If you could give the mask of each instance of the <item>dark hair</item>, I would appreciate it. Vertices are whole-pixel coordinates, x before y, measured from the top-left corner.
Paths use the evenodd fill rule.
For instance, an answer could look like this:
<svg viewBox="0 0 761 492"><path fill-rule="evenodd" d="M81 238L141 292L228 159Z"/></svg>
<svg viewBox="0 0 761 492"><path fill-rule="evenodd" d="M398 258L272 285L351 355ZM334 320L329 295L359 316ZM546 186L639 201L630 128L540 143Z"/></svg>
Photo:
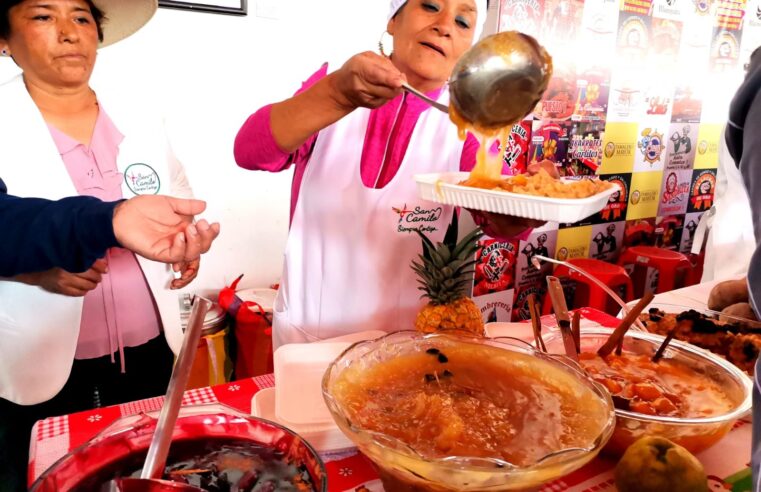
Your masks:
<svg viewBox="0 0 761 492"><path fill-rule="evenodd" d="M0 38L4 39L8 39L11 30L10 28L9 13L10 9L24 1L25 0L0 0ZM97 28L98 36L99 41L103 42L103 33L102 24L105 19L104 13L96 7L92 0L85 0L89 7Z"/></svg>

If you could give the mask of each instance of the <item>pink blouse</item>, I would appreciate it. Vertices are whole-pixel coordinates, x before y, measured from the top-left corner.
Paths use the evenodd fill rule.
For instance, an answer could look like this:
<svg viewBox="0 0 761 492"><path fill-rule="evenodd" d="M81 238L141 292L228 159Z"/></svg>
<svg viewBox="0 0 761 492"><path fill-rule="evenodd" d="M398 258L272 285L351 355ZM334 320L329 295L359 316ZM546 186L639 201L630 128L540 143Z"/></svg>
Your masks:
<svg viewBox="0 0 761 492"><path fill-rule="evenodd" d="M134 254L122 248L111 248L106 253L105 259L108 264L108 270L96 288L85 295L75 359L88 359L111 355L111 360L115 363L114 352L119 352L122 372L125 372L124 347L134 347L145 343L160 334L161 322L150 289ZM123 174L118 170L116 162L120 144L124 138L101 106L89 148L50 125L49 129L71 179L79 195L93 196L105 201L115 201L123 198L121 188Z"/></svg>

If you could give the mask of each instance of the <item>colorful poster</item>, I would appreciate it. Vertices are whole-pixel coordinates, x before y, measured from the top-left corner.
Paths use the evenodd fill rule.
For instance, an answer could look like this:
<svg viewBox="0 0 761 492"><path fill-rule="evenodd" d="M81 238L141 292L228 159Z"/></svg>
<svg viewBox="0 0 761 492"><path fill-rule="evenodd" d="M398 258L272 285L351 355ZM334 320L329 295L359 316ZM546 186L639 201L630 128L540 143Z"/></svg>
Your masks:
<svg viewBox="0 0 761 492"><path fill-rule="evenodd" d="M561 169L561 175L568 176L589 176L597 174L599 168L602 162L602 142L605 123L598 121L593 121L589 122L577 122L572 126L567 155L567 158L564 165Z"/></svg>
<svg viewBox="0 0 761 492"><path fill-rule="evenodd" d="M554 68L553 75L542 99L535 110L534 115L537 119L552 120L565 120L570 118L574 111L577 86L575 67L566 63L561 63L559 66Z"/></svg>
<svg viewBox="0 0 761 492"><path fill-rule="evenodd" d="M532 128L532 121L525 120L513 126L508 136L507 145L503 147L503 174L514 175L524 173L527 167L528 153L530 145L531 132Z"/></svg>
<svg viewBox="0 0 761 492"><path fill-rule="evenodd" d="M668 146L666 162L666 169L670 171L682 170L692 170L697 150L696 138L697 140L698 124L682 123L675 123L670 125L668 132Z"/></svg>
<svg viewBox="0 0 761 492"><path fill-rule="evenodd" d="M602 67L592 67L580 72L576 79L576 85L574 111L572 119L576 121L594 121L605 120L607 112L610 87L610 70Z"/></svg>
<svg viewBox="0 0 761 492"><path fill-rule="evenodd" d="M650 75L656 73L673 72L676 68L676 64L678 59L682 33L682 23L675 20L653 18L651 21L651 39L649 45L648 71Z"/></svg>
<svg viewBox="0 0 761 492"><path fill-rule="evenodd" d="M616 45L619 14L619 0L586 0L584 3L580 44L581 51L595 50L596 56L608 66L612 65ZM573 50L573 45L569 44L568 51Z"/></svg>
<svg viewBox="0 0 761 492"><path fill-rule="evenodd" d="M553 264L545 262L540 262L540 269L537 269L532 263L532 258L536 255L552 258L556 248L558 229L551 229L545 227L533 232L525 241L521 241L519 245L519 252L517 261L516 276L516 286L521 287L544 281L545 276L552 273Z"/></svg>
<svg viewBox="0 0 761 492"><path fill-rule="evenodd" d="M714 14L715 24L718 27L729 30L739 30L742 24L746 0L717 0L716 10Z"/></svg>
<svg viewBox="0 0 761 492"><path fill-rule="evenodd" d="M621 251L620 247L622 243L625 230L625 222L621 221L604 224L599 224L592 226L591 232L590 257L596 259L615 263Z"/></svg>
<svg viewBox="0 0 761 492"><path fill-rule="evenodd" d="M697 140L697 152L695 156L694 169L709 169L718 167L719 155L719 149L720 139L724 137L722 131L725 125L719 124L700 124Z"/></svg>
<svg viewBox="0 0 761 492"><path fill-rule="evenodd" d="M626 217L627 211L627 207L631 177L631 173L621 173L623 174L601 175L599 179L613 183L618 189L609 199L604 209L593 218L594 223L622 221Z"/></svg>
<svg viewBox="0 0 761 492"><path fill-rule="evenodd" d="M640 124L637 143L637 151L635 154L634 167L633 169L635 173L640 172L661 171L664 166L666 151L666 142L665 137L668 127L668 122L662 118L653 118Z"/></svg>
<svg viewBox="0 0 761 492"><path fill-rule="evenodd" d="M531 140L530 160L539 162L546 159L556 163L559 167L565 164L567 157L570 134L573 127L573 123L569 121L551 121L543 120L541 121L534 121Z"/></svg>
<svg viewBox="0 0 761 492"><path fill-rule="evenodd" d="M704 212L695 212L693 213L689 213L685 215L682 235L680 243L679 251L683 253L689 253L692 247L696 230Z"/></svg>
<svg viewBox="0 0 761 492"><path fill-rule="evenodd" d="M710 55L710 71L714 73L723 73L732 71L736 69L740 55L740 49L741 31L733 31L722 28L718 28L713 32Z"/></svg>
<svg viewBox="0 0 761 492"><path fill-rule="evenodd" d="M510 31L515 30L539 38L541 33L543 10L543 0L501 0L500 5L500 16L499 31Z"/></svg>
<svg viewBox="0 0 761 492"><path fill-rule="evenodd" d="M635 155L638 152L637 147L637 136L638 124L634 123L607 123L606 130L603 141L603 159L600 174L629 173L633 170Z"/></svg>
<svg viewBox="0 0 761 492"><path fill-rule="evenodd" d="M655 234L654 235L656 217L648 217L650 218L629 220L626 221L623 243L624 249L629 247L641 245L651 246L654 244Z"/></svg>
<svg viewBox="0 0 761 492"><path fill-rule="evenodd" d="M619 70L612 76L608 108L607 122L637 122L641 115L641 109L644 105L645 93L644 89L645 83L642 79L642 73L631 70ZM667 96L671 99L672 93Z"/></svg>
<svg viewBox="0 0 761 492"><path fill-rule="evenodd" d="M687 9L691 7L691 2L688 0L653 0L651 12L653 18L659 18L679 21L683 20Z"/></svg>
<svg viewBox="0 0 761 492"><path fill-rule="evenodd" d="M480 310L484 323L499 322L511 322L512 316L514 290L512 289L506 291L493 293L474 298L474 301Z"/></svg>
<svg viewBox="0 0 761 492"><path fill-rule="evenodd" d="M537 302L539 303L543 302L546 290L546 285L543 281L520 287L515 290L513 310L513 321L518 321L527 320L531 318L528 299L530 295L534 295Z"/></svg>
<svg viewBox="0 0 761 492"><path fill-rule="evenodd" d="M678 82L675 88L672 113L672 122L684 122L699 123L702 107L702 101L697 92L697 80L693 79L686 82Z"/></svg>
<svg viewBox="0 0 761 492"><path fill-rule="evenodd" d="M589 256L589 247L591 239L591 230L592 226L584 226L558 230L556 251L555 255L556 259L563 261L574 258L585 258Z"/></svg>
<svg viewBox="0 0 761 492"><path fill-rule="evenodd" d="M578 32L581 26L584 7L584 0L544 0L544 15L542 27L541 39L546 40L549 46L553 48L574 43L579 36Z"/></svg>
<svg viewBox="0 0 761 492"><path fill-rule="evenodd" d="M502 292L512 288L514 284L514 279L517 249L517 242L501 241L494 239L483 239L479 241L479 248L476 253L476 261L474 277L473 298L497 292Z"/></svg>
<svg viewBox="0 0 761 492"><path fill-rule="evenodd" d="M687 211L691 213L696 212L704 212L712 207L716 182L716 170L702 170L698 169L693 171L689 202Z"/></svg>
<svg viewBox="0 0 761 492"><path fill-rule="evenodd" d="M675 170L666 170L663 174L663 183L661 189L661 195L658 210L658 215L663 216L683 214L686 212L690 195L690 189L692 174L692 169L677 169Z"/></svg>
<svg viewBox="0 0 761 492"><path fill-rule="evenodd" d="M617 64L624 65L644 66L648 60L648 54L650 50L650 38L651 18L645 15L636 14L625 12L621 12L619 19L619 26L616 52L617 54Z"/></svg>
<svg viewBox="0 0 761 492"><path fill-rule="evenodd" d="M655 225L655 246L658 247L673 250L678 250L680 246L683 229L683 219L684 215L669 216L657 217Z"/></svg>
<svg viewBox="0 0 761 492"><path fill-rule="evenodd" d="M633 173L631 183L629 199L629 205L627 213L627 220L655 217L658 210L663 171L658 172L645 172Z"/></svg>

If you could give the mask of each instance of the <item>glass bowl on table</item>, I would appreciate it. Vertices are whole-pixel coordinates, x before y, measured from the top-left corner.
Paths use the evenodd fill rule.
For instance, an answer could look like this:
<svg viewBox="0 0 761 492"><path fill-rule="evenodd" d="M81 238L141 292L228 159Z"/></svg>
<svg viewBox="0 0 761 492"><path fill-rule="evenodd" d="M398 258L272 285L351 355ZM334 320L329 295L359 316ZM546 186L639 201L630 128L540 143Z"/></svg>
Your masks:
<svg viewBox="0 0 761 492"><path fill-rule="evenodd" d="M613 404L606 391L563 358L539 353L526 343L510 338L488 339L456 334L424 334L416 332L396 332L375 340L354 344L329 366L323 379L323 395L330 411L339 427L375 465L386 490L398 492L429 491L501 491L530 489L576 470L594 458L610 437L614 426Z"/></svg>
<svg viewBox="0 0 761 492"><path fill-rule="evenodd" d="M182 407L176 424L163 479L196 485L209 491L236 490L251 490L270 481L277 491L279 486L292 487L288 490L324 492L328 490L325 467L317 453L295 433L277 424L245 414L223 404L209 404ZM31 492L74 492L97 491L115 477L139 477L157 421L155 412L120 418L91 440L70 452L45 471L31 487Z"/></svg>
<svg viewBox="0 0 761 492"><path fill-rule="evenodd" d="M612 354L604 360L595 353L606 341L614 330L599 328L581 331L581 364L592 378L610 389L616 408L616 428L604 451L613 455L620 455L636 440L646 435L665 437L695 453L711 447L729 432L736 421L750 411L752 398L752 381L741 370L715 354L689 344L672 339L659 363L650 360L666 337L649 333L628 331L624 337L622 357ZM564 353L564 347L560 334L551 334L544 339L549 353Z"/></svg>

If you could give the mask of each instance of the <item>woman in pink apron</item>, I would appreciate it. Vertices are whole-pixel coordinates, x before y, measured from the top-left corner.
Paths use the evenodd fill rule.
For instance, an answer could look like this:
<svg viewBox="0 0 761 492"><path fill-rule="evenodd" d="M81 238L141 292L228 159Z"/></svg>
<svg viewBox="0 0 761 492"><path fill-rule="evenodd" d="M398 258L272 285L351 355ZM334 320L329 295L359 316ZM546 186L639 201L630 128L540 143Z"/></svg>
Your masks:
<svg viewBox="0 0 761 492"><path fill-rule="evenodd" d="M479 38L487 11L487 0L392 0L386 29L393 38L393 52L390 59L368 51L354 56L336 70L329 73L327 64L320 68L291 99L261 108L242 127L235 141L236 162L243 168L276 172L295 164L291 204L291 223L280 290L274 307L274 347L287 343L316 341L364 330L392 331L412 328L414 317L422 303L410 262L422 249L415 229L423 231L436 242L441 240L454 208L420 200L413 177L417 173L469 170L475 165L478 142L471 134L463 143L450 119L401 89L404 80L436 100L448 104L447 81L458 58ZM498 216L483 226L501 236L518 234L538 223Z"/></svg>

